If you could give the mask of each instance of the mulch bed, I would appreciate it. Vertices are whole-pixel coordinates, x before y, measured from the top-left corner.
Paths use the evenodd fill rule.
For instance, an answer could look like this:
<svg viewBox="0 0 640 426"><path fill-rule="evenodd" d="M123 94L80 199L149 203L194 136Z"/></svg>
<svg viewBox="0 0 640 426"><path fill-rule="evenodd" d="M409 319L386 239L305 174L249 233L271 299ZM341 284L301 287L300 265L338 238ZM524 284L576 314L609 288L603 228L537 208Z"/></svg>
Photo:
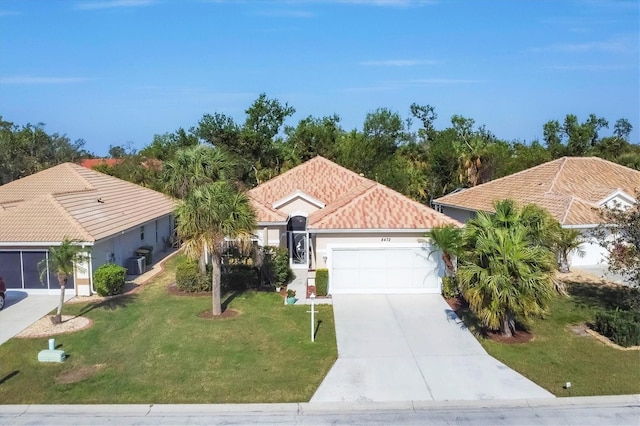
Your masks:
<svg viewBox="0 0 640 426"><path fill-rule="evenodd" d="M236 317L241 314L240 313L240 312L236 310L232 309L227 309L223 311L221 315L214 316L210 310L205 311L198 314L198 317L201 318L211 320L218 320L231 318Z"/></svg>
<svg viewBox="0 0 640 426"><path fill-rule="evenodd" d="M494 341L507 344L519 344L528 342L532 340L534 336L533 334L523 330L516 330L512 337L506 337L497 332L486 330L482 330L482 335L491 340ZM467 301L460 297L457 298L445 299L453 311L460 317L461 310L469 308Z"/></svg>
<svg viewBox="0 0 640 426"><path fill-rule="evenodd" d="M169 294L176 296L183 296L202 297L206 296L211 297L211 293L210 291L200 292L186 292L181 290L177 287L176 283L171 283L173 284L169 284L168 289Z"/></svg>

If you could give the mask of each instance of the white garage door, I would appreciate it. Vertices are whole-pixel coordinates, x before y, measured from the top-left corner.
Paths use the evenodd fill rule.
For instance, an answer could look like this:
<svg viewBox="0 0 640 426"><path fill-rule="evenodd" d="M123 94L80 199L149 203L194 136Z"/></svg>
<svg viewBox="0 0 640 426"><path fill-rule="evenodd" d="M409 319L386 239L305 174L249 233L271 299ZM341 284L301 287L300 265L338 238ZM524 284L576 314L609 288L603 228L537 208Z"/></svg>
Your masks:
<svg viewBox="0 0 640 426"><path fill-rule="evenodd" d="M329 292L333 294L344 293L440 293L440 286L439 269L436 259L440 258L438 253L430 254L431 249L419 247L413 248L334 248L331 252L330 286Z"/></svg>

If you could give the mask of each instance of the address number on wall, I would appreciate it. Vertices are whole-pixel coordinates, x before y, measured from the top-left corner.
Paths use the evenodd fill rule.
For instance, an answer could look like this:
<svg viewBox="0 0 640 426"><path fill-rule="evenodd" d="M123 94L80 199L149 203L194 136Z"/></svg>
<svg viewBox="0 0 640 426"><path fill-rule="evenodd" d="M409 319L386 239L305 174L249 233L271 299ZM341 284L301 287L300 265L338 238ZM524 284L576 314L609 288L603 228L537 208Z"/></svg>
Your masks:
<svg viewBox="0 0 640 426"><path fill-rule="evenodd" d="M391 238L389 237L382 237L381 240L383 242L390 242L391 240Z"/></svg>

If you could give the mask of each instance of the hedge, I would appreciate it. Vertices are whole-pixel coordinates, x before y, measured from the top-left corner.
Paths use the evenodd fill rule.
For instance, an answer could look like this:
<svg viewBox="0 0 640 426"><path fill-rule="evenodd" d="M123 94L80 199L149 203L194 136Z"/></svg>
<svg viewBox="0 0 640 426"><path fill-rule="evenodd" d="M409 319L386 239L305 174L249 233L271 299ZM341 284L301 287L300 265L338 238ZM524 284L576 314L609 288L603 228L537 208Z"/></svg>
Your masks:
<svg viewBox="0 0 640 426"><path fill-rule="evenodd" d="M112 263L108 263L99 267L93 274L93 281L96 292L101 296L111 296L123 293L125 284L127 269Z"/></svg>
<svg viewBox="0 0 640 426"><path fill-rule="evenodd" d="M627 347L640 345L640 312L634 310L626 311L617 309L614 311L604 311L596 313L594 328L600 334L607 337L613 342L621 346Z"/></svg>
<svg viewBox="0 0 640 426"><path fill-rule="evenodd" d="M188 292L200 292L211 291L211 273L201 274L199 269L199 265L197 261L185 258L176 266L176 285L181 291Z"/></svg>
<svg viewBox="0 0 640 426"><path fill-rule="evenodd" d="M326 296L328 288L328 269L321 268L316 270L315 281L315 288L317 296Z"/></svg>

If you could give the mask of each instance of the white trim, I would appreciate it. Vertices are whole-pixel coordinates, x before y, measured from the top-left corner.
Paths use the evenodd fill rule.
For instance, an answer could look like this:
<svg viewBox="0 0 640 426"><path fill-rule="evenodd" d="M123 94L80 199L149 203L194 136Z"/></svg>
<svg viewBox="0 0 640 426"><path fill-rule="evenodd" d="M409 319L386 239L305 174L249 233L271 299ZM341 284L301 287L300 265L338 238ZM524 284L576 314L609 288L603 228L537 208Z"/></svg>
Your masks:
<svg viewBox="0 0 640 426"><path fill-rule="evenodd" d="M295 199L296 198L300 198L309 203L320 209L325 208L326 204L319 200L305 193L300 190L297 190L292 193L279 200L275 201L272 205L273 209L278 209L287 203Z"/></svg>
<svg viewBox="0 0 640 426"><path fill-rule="evenodd" d="M623 199L626 202L632 205L636 202L635 198L622 190L618 189L605 197L596 204L602 207L606 206L606 204L614 199L619 198Z"/></svg>
<svg viewBox="0 0 640 426"><path fill-rule="evenodd" d="M441 288L388 288L386 289L362 289L344 290L340 290L328 292L330 294L441 294Z"/></svg>
<svg viewBox="0 0 640 426"><path fill-rule="evenodd" d="M257 225L260 226L286 226L287 222L285 221L283 222L257 222Z"/></svg>
<svg viewBox="0 0 640 426"><path fill-rule="evenodd" d="M487 213L491 213L490 211L486 210L468 208L460 206L448 204L442 204L435 201L431 203L435 206L445 207L450 208L462 210L476 213L480 211L484 211ZM440 212L443 213L444 215L444 212Z"/></svg>
<svg viewBox="0 0 640 426"><path fill-rule="evenodd" d="M291 218L296 217L301 217L308 218L308 213L301 211L292 211L288 216L287 223Z"/></svg>
<svg viewBox="0 0 640 426"><path fill-rule="evenodd" d="M16 248L25 247L39 247L48 248L52 246L57 246L61 245L62 241L50 242L6 242L2 241L4 242L0 242L0 247L18 247ZM75 245L89 246L93 246L95 242L79 241Z"/></svg>
<svg viewBox="0 0 640 426"><path fill-rule="evenodd" d="M578 224L576 225L561 225L562 228L567 229L584 229L595 228L601 225L597 224Z"/></svg>

